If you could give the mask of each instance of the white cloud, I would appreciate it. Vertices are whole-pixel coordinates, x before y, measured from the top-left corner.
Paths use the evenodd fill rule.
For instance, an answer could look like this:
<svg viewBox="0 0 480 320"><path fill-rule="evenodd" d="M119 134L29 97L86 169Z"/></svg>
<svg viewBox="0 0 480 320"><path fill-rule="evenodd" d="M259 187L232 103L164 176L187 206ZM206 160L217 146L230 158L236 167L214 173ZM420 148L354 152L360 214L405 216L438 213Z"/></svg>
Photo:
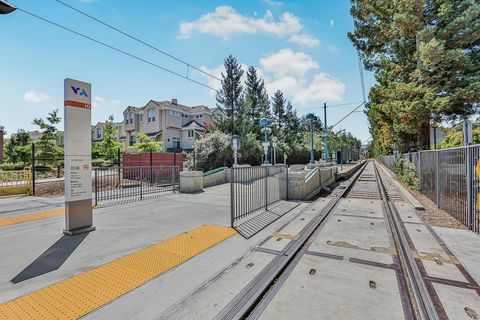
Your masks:
<svg viewBox="0 0 480 320"><path fill-rule="evenodd" d="M98 96L94 96L93 99L96 101L101 102L105 102L105 99L102 97Z"/></svg>
<svg viewBox="0 0 480 320"><path fill-rule="evenodd" d="M30 102L34 103L38 103L46 101L50 99L50 98L47 94L36 92L32 89L24 94L24 100Z"/></svg>
<svg viewBox="0 0 480 320"><path fill-rule="evenodd" d="M337 102L342 100L343 95L345 91L345 84L324 72L313 73L319 69L318 62L304 52L295 52L287 47L267 56L260 59L257 73L260 78L264 79L268 94L272 96L276 90L280 90L284 92L285 96L300 108L316 103L333 101ZM210 68L202 67L202 70L221 78L221 73L225 67L221 65L215 68ZM208 76L209 86L218 89L220 88L220 82ZM243 70L246 72L247 65L241 64ZM211 95L216 93L211 90Z"/></svg>
<svg viewBox="0 0 480 320"><path fill-rule="evenodd" d="M265 71L273 74L278 77L287 76L304 76L309 71L313 69L318 69L318 63L310 56L302 52L295 52L287 47L277 52L260 59L260 65Z"/></svg>
<svg viewBox="0 0 480 320"><path fill-rule="evenodd" d="M320 44L319 40L307 34L296 34L291 36L288 40L288 41L296 44L301 46L310 47L316 47Z"/></svg>
<svg viewBox="0 0 480 320"><path fill-rule="evenodd" d="M318 40L306 34L301 33L303 28L300 18L289 12L285 12L281 14L278 20L275 19L271 11L269 9L262 18L256 18L257 14L255 11L254 17L243 16L230 6L219 6L212 12L206 13L196 20L188 22L182 22L180 25L180 31L179 38L190 38L194 32L207 34L211 34L224 39L229 39L232 35L241 34L255 34L262 33L290 39L291 42L305 46L315 46L319 44Z"/></svg>
<svg viewBox="0 0 480 320"><path fill-rule="evenodd" d="M283 5L283 2L271 0L263 0L266 4L274 7L278 7Z"/></svg>
<svg viewBox="0 0 480 320"><path fill-rule="evenodd" d="M333 19L331 20L330 21L330 27L333 27L335 22Z"/></svg>

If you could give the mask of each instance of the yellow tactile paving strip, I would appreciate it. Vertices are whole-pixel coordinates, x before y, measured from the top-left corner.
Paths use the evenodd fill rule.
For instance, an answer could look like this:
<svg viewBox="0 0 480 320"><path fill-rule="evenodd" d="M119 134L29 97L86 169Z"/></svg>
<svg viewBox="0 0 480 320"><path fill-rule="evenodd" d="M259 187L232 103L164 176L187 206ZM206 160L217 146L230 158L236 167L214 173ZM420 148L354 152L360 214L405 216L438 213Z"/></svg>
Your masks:
<svg viewBox="0 0 480 320"><path fill-rule="evenodd" d="M62 208L60 209L30 214L21 215L13 217L4 218L0 218L0 227L15 224L32 221L51 217L56 216L64 215L65 214L65 210L66 209Z"/></svg>
<svg viewBox="0 0 480 320"><path fill-rule="evenodd" d="M225 227L210 225L205 225L195 229L133 253L91 270L0 305L0 319L76 319L90 312L123 295L150 280L235 234L235 230Z"/></svg>

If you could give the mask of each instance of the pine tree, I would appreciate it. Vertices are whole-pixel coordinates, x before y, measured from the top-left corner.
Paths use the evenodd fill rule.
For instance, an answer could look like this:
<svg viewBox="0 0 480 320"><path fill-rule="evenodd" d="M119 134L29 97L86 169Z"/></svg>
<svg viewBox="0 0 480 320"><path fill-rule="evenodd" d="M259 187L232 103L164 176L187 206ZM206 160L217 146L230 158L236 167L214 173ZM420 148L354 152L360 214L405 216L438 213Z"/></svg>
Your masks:
<svg viewBox="0 0 480 320"><path fill-rule="evenodd" d="M285 112L285 106L286 100L283 95L283 93L279 90L277 90L274 94L273 98L272 99L272 104L273 114L276 122L279 126L283 124L284 120Z"/></svg>
<svg viewBox="0 0 480 320"><path fill-rule="evenodd" d="M246 110L250 113L252 121L256 124L261 117L269 117L269 98L265 88L264 81L257 76L257 69L251 65L247 71L247 78L245 84L245 96Z"/></svg>
<svg viewBox="0 0 480 320"><path fill-rule="evenodd" d="M225 70L222 74L221 88L217 94L216 98L217 102L217 106L225 110L226 114L229 118L226 124L230 126L232 134L236 132L233 119L239 114L243 101L243 87L241 82L241 78L243 74L243 71L235 58L231 55L226 58L224 62Z"/></svg>

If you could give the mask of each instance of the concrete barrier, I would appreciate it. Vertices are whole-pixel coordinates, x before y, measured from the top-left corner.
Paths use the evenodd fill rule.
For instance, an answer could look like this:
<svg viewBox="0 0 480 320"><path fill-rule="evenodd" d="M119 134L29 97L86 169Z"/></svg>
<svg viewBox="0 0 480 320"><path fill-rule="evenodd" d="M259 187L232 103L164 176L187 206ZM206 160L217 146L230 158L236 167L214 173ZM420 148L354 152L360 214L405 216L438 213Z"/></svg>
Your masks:
<svg viewBox="0 0 480 320"><path fill-rule="evenodd" d="M184 171L180 172L180 192L185 193L195 193L203 191L204 186L203 183L203 173L200 171Z"/></svg>
<svg viewBox="0 0 480 320"><path fill-rule="evenodd" d="M203 187L205 188L227 183L227 175L231 174L230 173L230 170L226 168L224 170L205 176L203 176Z"/></svg>
<svg viewBox="0 0 480 320"><path fill-rule="evenodd" d="M337 168L335 167L318 167L312 170L294 171L290 171L288 178L288 190L289 200L309 200L318 194L321 190L335 183Z"/></svg>

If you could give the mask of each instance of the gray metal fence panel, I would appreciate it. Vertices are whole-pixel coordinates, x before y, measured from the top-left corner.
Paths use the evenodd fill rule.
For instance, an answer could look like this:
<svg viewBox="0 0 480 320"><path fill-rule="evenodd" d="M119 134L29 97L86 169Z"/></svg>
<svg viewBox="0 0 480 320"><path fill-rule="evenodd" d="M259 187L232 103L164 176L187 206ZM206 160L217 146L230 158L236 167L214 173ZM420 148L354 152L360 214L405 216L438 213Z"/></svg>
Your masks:
<svg viewBox="0 0 480 320"><path fill-rule="evenodd" d="M480 209L478 201L479 201L480 185L480 177L476 169L477 167L480 171L480 146L472 146L470 149L470 154L472 161L471 160L472 168L472 178L471 182L472 198L472 212L473 210L472 219L472 224L471 229L480 234Z"/></svg>
<svg viewBox="0 0 480 320"><path fill-rule="evenodd" d="M419 173L420 171L421 192L428 197L432 201L436 202L436 196L437 188L436 183L437 179L436 174L437 176L436 165L436 158L437 154L436 151L422 151L421 158L420 168Z"/></svg>
<svg viewBox="0 0 480 320"><path fill-rule="evenodd" d="M406 153L400 156L412 162L415 166L417 176L420 182L420 191L439 206L438 207L446 211L470 229L480 234L480 206L478 202L480 197L480 177L476 171L477 163L480 171L480 145L472 145L474 146L435 150L431 150L416 152ZM384 165L391 169L395 167L395 160L393 155L380 157L380 159Z"/></svg>
<svg viewBox="0 0 480 320"><path fill-rule="evenodd" d="M443 209L449 213L462 223L466 225L467 221L467 201L466 178L466 148L458 148L456 149L451 149L441 150L439 153L439 167L440 171L439 182L440 186L439 191L439 208Z"/></svg>
<svg viewBox="0 0 480 320"><path fill-rule="evenodd" d="M231 224L233 228L238 221L243 221L252 214L260 210L267 210L268 206L280 200L286 200L288 196L288 167L280 164L275 166L255 167L240 167L231 169Z"/></svg>

